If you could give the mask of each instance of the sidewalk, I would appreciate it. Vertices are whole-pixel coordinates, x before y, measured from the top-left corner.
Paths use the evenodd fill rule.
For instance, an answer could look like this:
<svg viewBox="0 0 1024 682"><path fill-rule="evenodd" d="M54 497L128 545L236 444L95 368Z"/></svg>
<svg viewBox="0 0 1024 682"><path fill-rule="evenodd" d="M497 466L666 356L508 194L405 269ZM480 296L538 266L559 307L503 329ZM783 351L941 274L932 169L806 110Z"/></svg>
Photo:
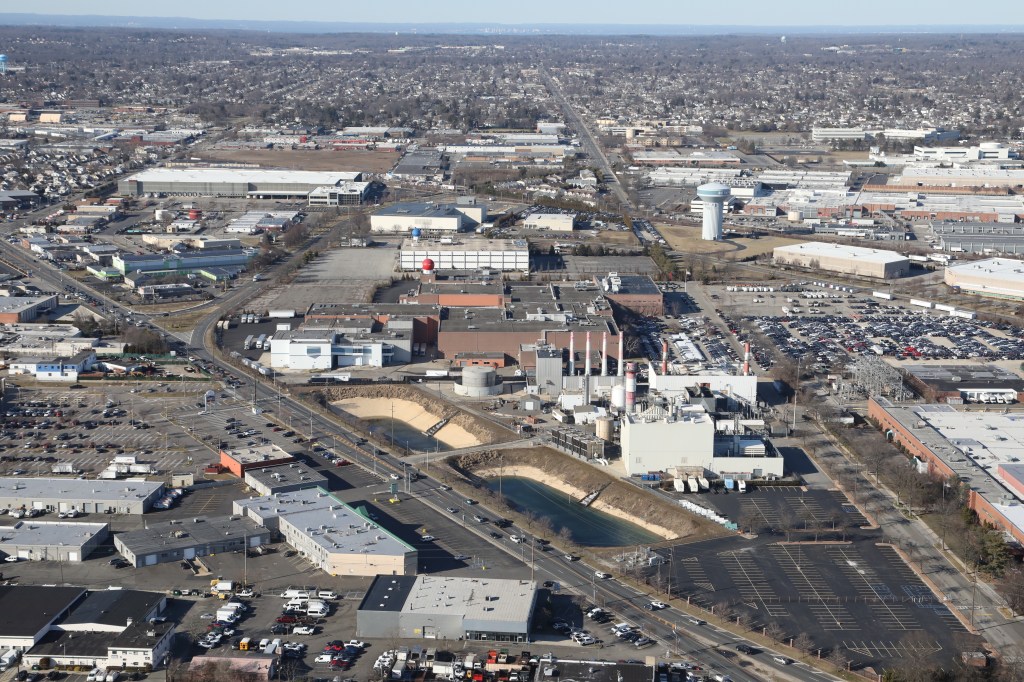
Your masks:
<svg viewBox="0 0 1024 682"><path fill-rule="evenodd" d="M1019 616L1007 619L997 610L1006 603L987 582L973 582L964 571L964 565L950 552L941 550L942 540L928 525L920 521L909 521L895 507L896 495L883 484L870 482L866 473L861 473L862 478L875 489L882 493L889 504L873 515L884 532L898 547L915 546L919 554L909 565L950 609L959 620L969 627L973 620L974 632L983 637L1003 656L1024 656L1024 619ZM843 444L834 440L831 435L817 430L818 434L841 456L854 466L860 467ZM817 457L808 456L818 466Z"/></svg>

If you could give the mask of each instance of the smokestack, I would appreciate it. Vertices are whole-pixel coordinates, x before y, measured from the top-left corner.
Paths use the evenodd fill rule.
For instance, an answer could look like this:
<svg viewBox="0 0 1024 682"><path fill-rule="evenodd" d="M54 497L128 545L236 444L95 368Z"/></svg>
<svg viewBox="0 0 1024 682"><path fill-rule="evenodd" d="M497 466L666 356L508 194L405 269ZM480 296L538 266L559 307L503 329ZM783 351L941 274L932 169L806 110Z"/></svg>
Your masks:
<svg viewBox="0 0 1024 682"><path fill-rule="evenodd" d="M746 342L744 345L744 353L743 372L743 376L748 376L750 373L750 365L749 361L750 355L750 343Z"/></svg>
<svg viewBox="0 0 1024 682"><path fill-rule="evenodd" d="M590 376L591 372L591 334L589 331L586 333L585 362L585 376Z"/></svg>
<svg viewBox="0 0 1024 682"><path fill-rule="evenodd" d="M662 338L662 355L661 374L666 377L668 373L668 343L667 339Z"/></svg>
<svg viewBox="0 0 1024 682"><path fill-rule="evenodd" d="M632 413L635 411L636 373L637 366L636 363L630 362L626 367L625 381L626 395L626 413Z"/></svg>
<svg viewBox="0 0 1024 682"><path fill-rule="evenodd" d="M608 355L607 332L603 332L602 337L602 348L601 371L601 376L603 377L608 375Z"/></svg>
<svg viewBox="0 0 1024 682"><path fill-rule="evenodd" d="M620 328L619 333L618 358L617 369L617 375L621 377L624 371L624 336Z"/></svg>
<svg viewBox="0 0 1024 682"><path fill-rule="evenodd" d="M574 341L574 332L570 332L569 347L569 357L568 372L569 376L573 376L575 368L574 355L575 350Z"/></svg>

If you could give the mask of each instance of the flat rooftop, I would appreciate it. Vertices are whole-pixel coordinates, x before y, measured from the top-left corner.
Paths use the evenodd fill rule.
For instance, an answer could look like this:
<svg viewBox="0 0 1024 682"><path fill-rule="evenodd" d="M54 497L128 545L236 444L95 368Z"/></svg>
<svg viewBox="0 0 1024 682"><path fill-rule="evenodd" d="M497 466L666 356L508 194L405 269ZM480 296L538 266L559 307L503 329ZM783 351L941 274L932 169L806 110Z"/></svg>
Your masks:
<svg viewBox="0 0 1024 682"><path fill-rule="evenodd" d="M778 247L773 251L777 254L784 253L806 256L817 256L856 259L877 263L895 263L908 261L907 257L893 251L852 246L826 242L802 242L802 243Z"/></svg>
<svg viewBox="0 0 1024 682"><path fill-rule="evenodd" d="M0 551L5 551L5 547L34 545L41 546L51 546L66 545L70 547L78 547L100 534L106 534L109 528L107 523L99 523L21 520L14 525L0 527Z"/></svg>
<svg viewBox="0 0 1024 682"><path fill-rule="evenodd" d="M0 586L0 637L32 637L52 622L85 594L85 589L77 587L40 586L22 586Z"/></svg>
<svg viewBox="0 0 1024 682"><path fill-rule="evenodd" d="M69 631L53 630L47 633L31 651L35 654L54 656L107 657L109 649L151 647L177 624L170 622L157 623L137 622L117 634L109 631ZM122 628L126 622L120 622Z"/></svg>
<svg viewBox="0 0 1024 682"><path fill-rule="evenodd" d="M492 239L468 237L453 238L452 243L443 243L439 240L431 239L423 239L415 240L411 238L404 239L401 246L401 251L428 252L456 252L479 251L501 252L508 251L528 251L529 247L527 240L497 239Z"/></svg>
<svg viewBox="0 0 1024 682"><path fill-rule="evenodd" d="M327 172L277 169L227 168L154 168L137 173L125 179L147 182L216 183L293 184L327 186L347 181L359 181L362 172L336 171Z"/></svg>
<svg viewBox="0 0 1024 682"><path fill-rule="evenodd" d="M417 576L392 575L388 576L382 575L376 577L364 596L358 610L374 611L401 612L404 608L405 604L417 581Z"/></svg>
<svg viewBox="0 0 1024 682"><path fill-rule="evenodd" d="M79 632L78 626L103 626L120 629L125 627L129 618L134 622L143 622L167 596L162 593L134 590L100 590L88 593L85 599L65 618L61 622L61 626Z"/></svg>
<svg viewBox="0 0 1024 682"><path fill-rule="evenodd" d="M329 497L332 503L325 507L299 510L282 515L281 519L301 530L329 554L340 554L403 555L416 551L414 548L335 498Z"/></svg>
<svg viewBox="0 0 1024 682"><path fill-rule="evenodd" d="M395 204L382 208L373 215L386 216L421 217L423 218L459 216L464 215L451 204L439 204L420 202L408 202Z"/></svg>
<svg viewBox="0 0 1024 682"><path fill-rule="evenodd" d="M264 518L286 514L296 511L318 509L325 509L340 502L328 494L326 490L313 488L279 493L267 496L251 497L247 499L235 500L233 504L236 512L253 511L255 515Z"/></svg>
<svg viewBox="0 0 1024 682"><path fill-rule="evenodd" d="M200 517L196 520L183 520L179 522L150 523L146 529L126 532L117 534L116 539L138 556L160 552L168 552L201 545L217 543L232 539L242 539L247 536L268 535L269 531L247 518L231 517L220 517L206 518Z"/></svg>
<svg viewBox="0 0 1024 682"><path fill-rule="evenodd" d="M993 504L1007 504L1021 497L996 477L998 465L1012 462L1012 458L1018 456L1024 443L1024 415L1004 415L987 412L958 412L953 406L940 404L904 406L895 405L886 398L876 397L875 401L895 420L956 473L974 491ZM989 443L997 449L988 450ZM1008 439L1000 442L1000 436Z"/></svg>
<svg viewBox="0 0 1024 682"><path fill-rule="evenodd" d="M293 463L264 468L254 468L245 472L244 480L248 483L255 482L270 488L301 483L309 487L327 488L327 480L324 475L302 463L294 462Z"/></svg>
<svg viewBox="0 0 1024 682"><path fill-rule="evenodd" d="M903 367L917 379L940 391L956 391L975 388L1002 389L1012 389L1019 392L1024 391L1024 378L999 366L990 364L956 365L930 365L912 364Z"/></svg>
<svg viewBox="0 0 1024 682"><path fill-rule="evenodd" d="M30 498L42 500L60 499L70 502L79 500L102 501L136 501L145 499L155 494L164 486L163 482L138 479L116 480L53 478L32 478L20 477L0 477L0 499L15 498L19 499Z"/></svg>
<svg viewBox="0 0 1024 682"><path fill-rule="evenodd" d="M524 622L529 619L537 587L535 582L528 580L450 577L421 575L417 577L405 600L404 613L415 613L460 614L467 620L510 621Z"/></svg>
<svg viewBox="0 0 1024 682"><path fill-rule="evenodd" d="M618 286L617 290L613 289L609 289L606 293L614 295L616 294L633 295L652 295L661 296L662 292L652 278L646 275L627 275L621 274L617 276ZM606 278L610 281L612 277Z"/></svg>
<svg viewBox="0 0 1024 682"><path fill-rule="evenodd" d="M266 462L295 459L292 455L278 446L273 444L267 445L255 446L224 451L227 456L242 465L258 464L262 462Z"/></svg>
<svg viewBox="0 0 1024 682"><path fill-rule="evenodd" d="M0 313L14 313L21 312L48 300L53 300L55 304L57 296L49 295L37 295L33 296L22 296L10 297L0 296Z"/></svg>
<svg viewBox="0 0 1024 682"><path fill-rule="evenodd" d="M633 663L585 660L567 660L559 658L556 664L560 679L572 680L580 682L653 682L655 675L655 668L641 663ZM539 673L537 679L545 679Z"/></svg>
<svg viewBox="0 0 1024 682"><path fill-rule="evenodd" d="M988 280L995 280L1019 285L1024 284L1024 261L1004 258L993 258L985 260L967 262L950 266L946 269L960 276L975 276L982 277Z"/></svg>

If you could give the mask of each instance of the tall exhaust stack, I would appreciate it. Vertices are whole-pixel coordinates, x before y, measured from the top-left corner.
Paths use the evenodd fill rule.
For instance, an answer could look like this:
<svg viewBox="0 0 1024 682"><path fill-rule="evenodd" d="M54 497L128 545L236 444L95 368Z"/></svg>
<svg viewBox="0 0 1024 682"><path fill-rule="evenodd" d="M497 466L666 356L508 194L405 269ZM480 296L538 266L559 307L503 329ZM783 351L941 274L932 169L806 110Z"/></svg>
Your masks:
<svg viewBox="0 0 1024 682"><path fill-rule="evenodd" d="M569 347L569 353L568 372L569 376L574 376L575 372L575 365L574 354L575 350L574 341L574 332L570 332Z"/></svg>
<svg viewBox="0 0 1024 682"><path fill-rule="evenodd" d="M602 347L601 370L601 376L603 377L608 375L608 357L607 332L603 332L602 337Z"/></svg>
<svg viewBox="0 0 1024 682"><path fill-rule="evenodd" d="M750 365L749 361L750 355L750 343L746 342L744 345L744 353L743 372L743 376L748 376L750 373Z"/></svg>
<svg viewBox="0 0 1024 682"><path fill-rule="evenodd" d="M624 371L624 336L621 329L619 331L618 358L617 367L617 375L621 377Z"/></svg>
<svg viewBox="0 0 1024 682"><path fill-rule="evenodd" d="M632 413L635 411L636 377L636 373L637 367L636 363L629 362L626 367L625 381L626 395L626 413Z"/></svg>
<svg viewBox="0 0 1024 682"><path fill-rule="evenodd" d="M586 333L585 360L585 376L590 376L591 372L591 334L589 331Z"/></svg>
<svg viewBox="0 0 1024 682"><path fill-rule="evenodd" d="M668 343L667 339L662 338L662 357L661 372L663 376L668 376Z"/></svg>

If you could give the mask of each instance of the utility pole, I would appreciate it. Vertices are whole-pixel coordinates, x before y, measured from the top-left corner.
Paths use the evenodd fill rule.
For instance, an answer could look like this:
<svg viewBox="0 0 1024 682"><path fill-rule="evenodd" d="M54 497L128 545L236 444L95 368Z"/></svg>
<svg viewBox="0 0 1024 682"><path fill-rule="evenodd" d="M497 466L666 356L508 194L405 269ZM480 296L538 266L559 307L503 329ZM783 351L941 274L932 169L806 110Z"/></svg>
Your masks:
<svg viewBox="0 0 1024 682"><path fill-rule="evenodd" d="M792 433L796 432L797 401L800 384L800 359L798 356L797 361L797 369L795 381L794 394L793 398Z"/></svg>

